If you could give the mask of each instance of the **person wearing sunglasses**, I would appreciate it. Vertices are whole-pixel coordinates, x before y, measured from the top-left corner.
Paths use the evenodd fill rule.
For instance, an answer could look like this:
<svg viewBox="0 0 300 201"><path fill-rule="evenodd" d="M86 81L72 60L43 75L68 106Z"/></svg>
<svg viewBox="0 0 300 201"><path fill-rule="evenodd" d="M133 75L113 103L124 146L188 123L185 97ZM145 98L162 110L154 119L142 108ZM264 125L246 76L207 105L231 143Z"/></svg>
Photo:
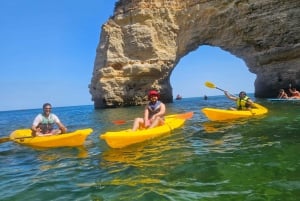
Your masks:
<svg viewBox="0 0 300 201"><path fill-rule="evenodd" d="M67 132L67 128L63 125L59 119L55 114L51 113L52 107L50 103L46 103L44 104L43 105L43 113L37 115L34 120L31 128L33 137L34 136L42 136L58 134L65 133ZM56 127L57 125L58 129Z"/></svg>

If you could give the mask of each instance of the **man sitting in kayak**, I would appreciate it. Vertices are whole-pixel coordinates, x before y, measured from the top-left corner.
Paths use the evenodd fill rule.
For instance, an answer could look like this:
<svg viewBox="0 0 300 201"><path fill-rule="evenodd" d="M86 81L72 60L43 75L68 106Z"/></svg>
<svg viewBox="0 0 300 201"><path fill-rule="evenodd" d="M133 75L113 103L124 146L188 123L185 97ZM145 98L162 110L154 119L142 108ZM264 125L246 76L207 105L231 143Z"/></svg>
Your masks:
<svg viewBox="0 0 300 201"><path fill-rule="evenodd" d="M67 129L60 121L58 117L55 114L51 113L51 111L52 107L50 103L45 103L43 106L43 113L36 116L33 122L32 128L31 128L33 137L34 136L42 136L51 135L55 134L66 133ZM55 123L59 128L60 129L55 129L54 127Z"/></svg>
<svg viewBox="0 0 300 201"><path fill-rule="evenodd" d="M152 128L164 124L164 115L166 111L165 104L158 100L159 98L159 93L155 90L150 90L148 94L148 98L150 101L146 106L144 112L144 118L135 118L134 123L132 129L134 131L141 127L148 128Z"/></svg>
<svg viewBox="0 0 300 201"><path fill-rule="evenodd" d="M253 102L246 94L246 92L242 91L239 93L239 97L233 96L226 91L224 91L225 96L231 100L236 101L236 106L238 107L234 108L229 108L232 110L247 110L252 108L250 107L256 107L252 105L254 104Z"/></svg>

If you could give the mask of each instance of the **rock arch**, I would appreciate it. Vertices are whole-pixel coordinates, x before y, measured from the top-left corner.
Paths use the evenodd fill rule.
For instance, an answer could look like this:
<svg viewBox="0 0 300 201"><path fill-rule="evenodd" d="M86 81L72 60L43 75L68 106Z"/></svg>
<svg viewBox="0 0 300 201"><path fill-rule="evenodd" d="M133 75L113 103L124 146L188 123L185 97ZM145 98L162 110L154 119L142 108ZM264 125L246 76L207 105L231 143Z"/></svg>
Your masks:
<svg viewBox="0 0 300 201"><path fill-rule="evenodd" d="M144 104L147 99L146 94L149 89L156 88L161 92L161 99L165 102L173 102L172 89L170 82L170 77L173 69L182 57L202 45L217 46L244 60L250 71L257 75L255 83L255 96L263 98L276 96L279 88L286 88L290 82L299 89L300 85L300 0L266 0L262 1L250 0L235 0L229 1L207 0L121 0L116 3L114 15L103 25L99 44L97 49L93 75L89 88L95 108L130 106Z"/></svg>

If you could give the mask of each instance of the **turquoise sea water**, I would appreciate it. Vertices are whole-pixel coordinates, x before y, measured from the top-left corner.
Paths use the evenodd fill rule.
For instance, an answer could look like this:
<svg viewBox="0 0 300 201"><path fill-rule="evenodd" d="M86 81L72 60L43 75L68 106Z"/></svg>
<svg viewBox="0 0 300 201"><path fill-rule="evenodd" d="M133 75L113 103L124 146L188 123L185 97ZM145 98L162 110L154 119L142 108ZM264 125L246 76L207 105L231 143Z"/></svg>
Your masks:
<svg viewBox="0 0 300 201"><path fill-rule="evenodd" d="M204 107L229 107L234 104L222 96L209 97L206 102L202 97L196 98L186 98L167 105L168 114L178 113L188 111L194 111L194 117L186 122L184 127L175 131L170 135L121 149L110 149L105 142L99 139L99 135L107 131L124 129L131 126L133 117L142 115L143 107L135 107L99 110L94 110L92 106L81 106L54 108L53 112L57 114L70 131L83 128L93 128L94 132L88 137L84 147L39 150L9 142L0 144L0 200L5 201L19 200L44 201L50 200L57 201L76 200L80 201L91 200L200 200L208 201L215 200L225 201L241 200L251 201L276 200L295 201L300 199L300 102L294 103L274 103L263 100L255 100L270 109L268 114L258 118L220 123L208 121L200 110ZM39 109L25 110L0 112L0 137L6 137L15 129L26 128L30 126ZM120 119L128 120L128 124L122 125L114 125L112 121Z"/></svg>

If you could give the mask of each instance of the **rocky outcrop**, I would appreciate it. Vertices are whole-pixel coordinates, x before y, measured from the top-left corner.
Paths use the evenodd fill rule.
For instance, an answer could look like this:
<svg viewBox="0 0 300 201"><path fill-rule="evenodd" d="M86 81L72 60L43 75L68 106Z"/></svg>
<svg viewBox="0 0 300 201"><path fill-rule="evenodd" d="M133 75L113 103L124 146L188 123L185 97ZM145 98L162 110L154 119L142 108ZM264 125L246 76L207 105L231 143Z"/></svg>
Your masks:
<svg viewBox="0 0 300 201"><path fill-rule="evenodd" d="M119 0L115 6L114 15L103 25L100 40L97 51L92 79L89 88L96 108L127 106L144 104L147 99L147 91L152 88L158 89L161 93L161 99L165 102L172 102L173 98L170 78L172 71L181 58L202 45L217 46L244 60L250 71L257 75L255 83L255 96L264 98L276 96L279 88L286 88L290 82L300 90L300 0L266 0L262 1L252 0L183 0Z"/></svg>

